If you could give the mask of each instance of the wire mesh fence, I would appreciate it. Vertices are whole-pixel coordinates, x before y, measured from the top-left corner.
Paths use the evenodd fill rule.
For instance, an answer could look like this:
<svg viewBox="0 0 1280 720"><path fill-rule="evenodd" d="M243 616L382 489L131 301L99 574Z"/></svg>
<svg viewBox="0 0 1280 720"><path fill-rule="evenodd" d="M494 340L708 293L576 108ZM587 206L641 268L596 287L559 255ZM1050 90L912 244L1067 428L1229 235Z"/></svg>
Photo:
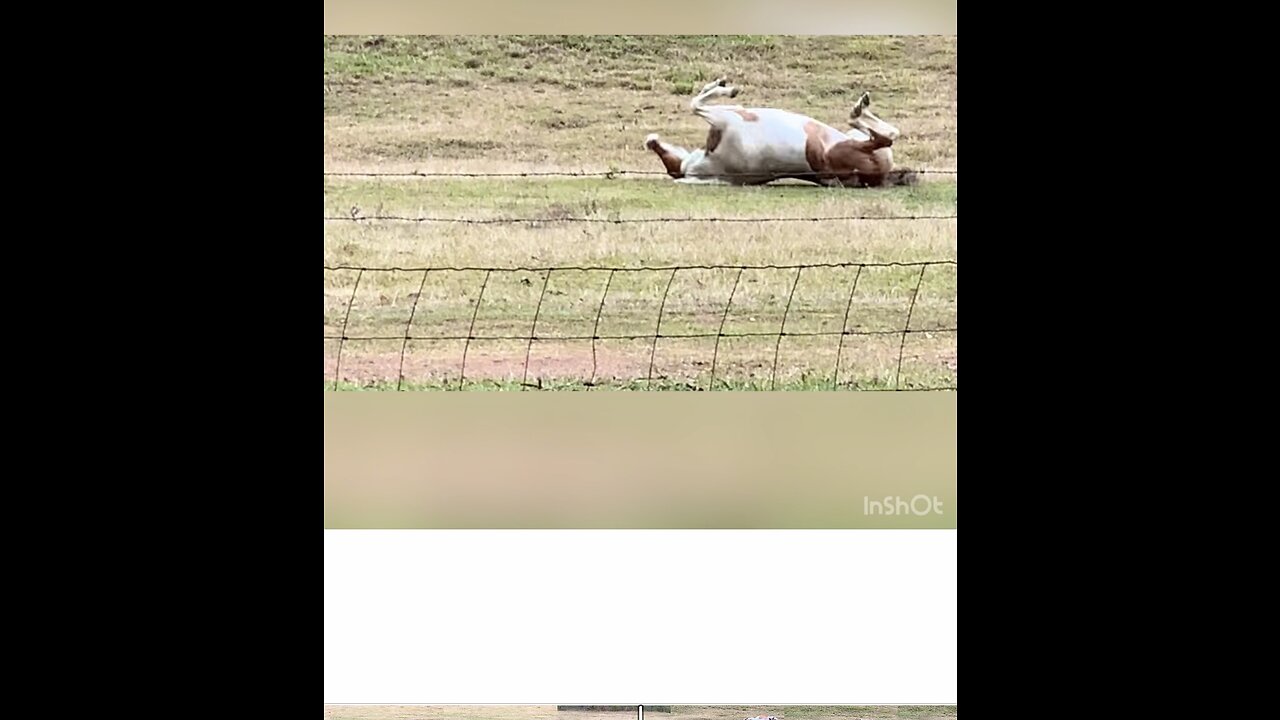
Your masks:
<svg viewBox="0 0 1280 720"><path fill-rule="evenodd" d="M325 266L325 388L458 389L479 386L532 388L767 389L956 390L956 260L945 261L729 265L494 267L411 267Z"/></svg>

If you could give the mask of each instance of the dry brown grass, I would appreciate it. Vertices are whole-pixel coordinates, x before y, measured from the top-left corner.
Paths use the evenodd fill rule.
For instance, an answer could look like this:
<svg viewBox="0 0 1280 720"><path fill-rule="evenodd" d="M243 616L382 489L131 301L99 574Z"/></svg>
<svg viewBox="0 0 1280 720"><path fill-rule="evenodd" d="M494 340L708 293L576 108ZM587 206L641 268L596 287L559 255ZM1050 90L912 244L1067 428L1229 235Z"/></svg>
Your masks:
<svg viewBox="0 0 1280 720"><path fill-rule="evenodd" d="M719 76L727 76L744 91L737 101L748 106L783 106L843 127L850 107L863 90L872 92L876 113L899 126L905 137L895 153L904 166L956 167L956 39L952 37L865 37L605 36L580 38L480 36L440 37L325 38L325 167L332 170L431 170L452 171L562 170L566 168L651 167L656 162L640 145L645 134L656 131L685 146L700 144L706 137L706 124L691 115L686 105L693 88Z"/></svg>
<svg viewBox="0 0 1280 720"><path fill-rule="evenodd" d="M840 125L857 93L870 89L878 112L904 132L894 152L901 165L954 169L956 160L955 38L505 37L325 38L325 168L329 171L473 172L661 169L640 142L651 131L693 147L705 138L705 124L687 112L688 89L725 74L743 88L743 104L789 107ZM325 215L521 219L497 225L325 221L325 265L424 267L759 265L940 260L956 257L956 220L917 220L727 223L713 221L621 224L565 222L570 218L614 219L954 215L957 177L926 175L920 187L844 191L787 184L758 188L687 187L659 178L380 179L325 177ZM348 319L355 273L325 272L325 334L385 337L466 335L484 273L400 274L363 275ZM589 334L600 305L605 273L494 274L477 315L476 335L529 336L544 281L549 289L538 316L538 337ZM787 318L787 331L838 331L849 308L851 329L902 329L910 303L915 271L884 268L862 277L851 306L852 269L805 271ZM730 387L754 387L771 379L774 355L788 387L829 387L839 338L721 341L716 379L731 378ZM365 384L398 379L404 346L405 379L428 386L459 379L463 342L349 341L343 345L342 380ZM592 373L591 344L538 342L530 352L527 343L473 342L467 351L467 377L519 381L529 352L530 377L550 383L587 379ZM682 386L707 386L714 340L662 341L596 347L595 369L600 379L620 383L647 375L650 358L664 365L657 375ZM684 271L673 280L661 333L716 332L737 272ZM616 275L601 320L600 335L654 333L667 274ZM795 271L748 272L736 292L724 332L778 332ZM896 382L900 337L850 338L841 350L841 381L881 387ZM955 385L955 334L909 336L903 362L904 385ZM955 327L956 281L953 267L929 271L912 317L913 330ZM325 342L325 378L333 380L339 341Z"/></svg>

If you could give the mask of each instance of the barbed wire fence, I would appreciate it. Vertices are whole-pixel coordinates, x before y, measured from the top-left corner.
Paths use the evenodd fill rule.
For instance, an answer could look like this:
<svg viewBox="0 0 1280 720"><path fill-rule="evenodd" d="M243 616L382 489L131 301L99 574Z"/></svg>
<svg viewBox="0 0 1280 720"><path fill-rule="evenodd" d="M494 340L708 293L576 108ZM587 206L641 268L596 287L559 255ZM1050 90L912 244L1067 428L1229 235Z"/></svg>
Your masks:
<svg viewBox="0 0 1280 720"><path fill-rule="evenodd" d="M471 172L419 171L324 171L324 177L407 178L445 178L449 177L472 178L557 177L596 177L609 178L629 176L669 176L667 172L658 170L610 169L611 170L551 171ZM911 169L905 168L901 171L919 174L958 175L958 169ZM817 177L821 173L813 172L805 173L790 173L773 177L774 180L810 177ZM760 173L745 174L719 173L723 177L761 177ZM858 174L856 170L852 174Z"/></svg>
<svg viewBox="0 0 1280 720"><path fill-rule="evenodd" d="M944 220L957 219L956 214L942 215L906 215L884 216L853 215L843 216L786 216L764 217L747 216L733 217L649 217L627 218L568 217L524 218L505 217L495 218L471 218L387 215L362 215L360 208L353 208L348 215L332 215L323 217L326 222L366 222L377 221L423 223L448 223L482 225L493 224L543 224L568 223L631 224L704 222L749 224L757 223L853 221L872 220L885 221Z"/></svg>
<svg viewBox="0 0 1280 720"><path fill-rule="evenodd" d="M464 341L456 385L446 381L444 388L465 389L468 356L472 341L517 341L525 343L520 389L542 389L540 377L535 385L529 382L529 366L534 343L553 341L591 341L592 372L586 386L596 388L599 370L597 344L603 341L649 341L650 347L646 384L653 381L659 340L714 339L709 381L704 389L714 389L722 339L767 338L776 339L768 387L775 390L783 338L838 337L831 389L839 389L840 371L846 338L860 336L900 336L892 387L858 388L864 390L917 391L956 391L958 386L902 387L902 369L908 336L923 333L958 333L958 327L911 328L911 323L922 284L928 269L942 266L959 267L955 259L908 262L863 262L751 265L582 266L509 267L474 266L382 267L340 264L324 266L324 273L356 272L338 335L325 332L324 342L339 342L332 383L340 387L343 350L350 341L401 341L396 390L404 390L404 363L410 341ZM956 220L957 214L734 217L503 217L481 218L413 216L389 214L366 215L357 206L344 215L324 215L325 222L360 222L449 223L473 225L583 223L614 224L675 223L814 223L838 221L895 221ZM697 270L728 270L737 272L716 333L662 333L662 325L668 297L678 272ZM392 335L348 335L348 327L360 284L367 274L420 272L421 276L403 333ZM607 273L591 335L538 335L538 325L551 277L555 272ZM423 289L431 273L483 272L466 335L414 335L412 331ZM867 268L918 268L903 327L884 330L849 330L849 322L859 282ZM600 335L600 322L614 278L618 273L668 272L653 333ZM802 272L816 269L856 269L839 331L787 331L786 326ZM534 273L542 275L541 288L528 334L476 335L475 326L491 277L506 273ZM795 271L778 331L763 332L724 332L743 273L749 270ZM614 169L597 171L445 172L324 171L325 177L400 178L485 178L667 176L664 171ZM956 169L910 169L910 173L956 175ZM784 179L798 178L794 173Z"/></svg>

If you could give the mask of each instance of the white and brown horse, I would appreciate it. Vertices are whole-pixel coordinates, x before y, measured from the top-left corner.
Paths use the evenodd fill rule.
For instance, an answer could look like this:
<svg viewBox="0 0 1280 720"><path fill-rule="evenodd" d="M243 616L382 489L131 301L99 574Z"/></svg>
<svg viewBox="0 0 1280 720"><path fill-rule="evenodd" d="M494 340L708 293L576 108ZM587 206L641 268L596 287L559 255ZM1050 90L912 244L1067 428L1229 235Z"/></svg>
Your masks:
<svg viewBox="0 0 1280 720"><path fill-rule="evenodd" d="M915 183L915 173L894 169L891 148L900 131L869 111L870 95L864 92L850 114L851 129L846 133L805 115L772 108L747 108L735 105L708 105L706 101L722 97L736 97L740 91L722 78L706 85L690 102L691 110L711 126L704 148L691 151L661 141L657 134L649 134L644 146L658 155L668 174L678 182L747 185L761 185L776 179L795 178L826 186L873 186Z"/></svg>

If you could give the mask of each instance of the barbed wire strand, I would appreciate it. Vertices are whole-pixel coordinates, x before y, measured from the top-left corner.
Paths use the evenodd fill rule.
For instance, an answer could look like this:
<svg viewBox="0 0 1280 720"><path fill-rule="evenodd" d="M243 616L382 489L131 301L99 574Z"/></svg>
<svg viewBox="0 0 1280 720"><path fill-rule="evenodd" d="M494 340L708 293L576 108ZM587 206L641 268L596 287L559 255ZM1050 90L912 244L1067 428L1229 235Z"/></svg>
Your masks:
<svg viewBox="0 0 1280 720"><path fill-rule="evenodd" d="M620 335L551 335L534 337L534 341L555 342L583 342L592 340L619 341L654 340L653 333ZM709 332L674 334L658 334L658 339L684 340L697 339L712 339L718 337L734 339L757 338L778 338L779 331L760 331L758 332L720 333ZM879 336L900 335L905 331L901 329L873 330L788 332L780 333L784 337L834 337L842 335L853 336ZM440 342L472 340L497 341L529 341L529 335L514 335L470 336L465 335L425 336L410 336L411 341L433 341ZM402 335L385 335L346 336L345 340L360 341L398 341L404 339ZM908 330L908 334L949 333L958 331L958 327L937 327ZM345 339L340 335L326 335L323 340L334 341Z"/></svg>
<svg viewBox="0 0 1280 720"><path fill-rule="evenodd" d="M918 267L929 265L957 265L958 260L952 259L917 261L858 261L791 264L711 264L636 266L514 266L503 267L487 266L446 266L426 267L326 265L322 269L329 272L350 272L419 273L430 268L434 272L516 272L541 273L550 270L558 271L603 272L607 271L624 272L663 272L671 270L793 270L798 268L815 269L861 268Z"/></svg>
<svg viewBox="0 0 1280 720"><path fill-rule="evenodd" d="M833 390L838 389L838 382L844 337L847 331L849 317L853 300L860 277L862 273L863 267L859 266L853 282L846 309L842 326L842 334L838 346L836 362L833 381Z"/></svg>
<svg viewBox="0 0 1280 720"><path fill-rule="evenodd" d="M645 383L653 384L656 363L656 347L659 340L716 339L707 390L713 390L721 338L775 338L775 352L769 387L775 390L782 339L786 337L839 337L833 388L838 389L844 337L901 335L898 361L893 390L955 390L956 386L903 388L901 381L907 335L955 333L958 327L910 328L926 269L933 265L957 265L957 260L931 260L927 261L876 263L822 263L758 266L728 265L631 268L603 267L570 269L608 272L592 335L538 336L537 328L552 272L566 268L553 267L537 269L545 275L529 335L495 336L476 336L475 326L486 289L494 272L528 272L529 268L467 268L485 271L466 336L414 336L411 329L428 274L456 268L417 268L422 275L404 334L353 336L348 334L349 322L360 284L366 272L406 272L404 268L325 266L326 271L356 270L357 274L345 311L340 335L324 335L326 341L339 340L334 382L336 389L341 383L341 357L346 341L402 341L397 390L403 390L405 357L409 341L465 341L458 388L465 388L465 372L471 340L522 341L527 343L521 386L542 388L541 376L533 386L527 381L533 343L537 341L592 341L592 376L587 385L594 388L598 372L596 342L603 340L651 340L651 356ZM670 291L678 271L691 269L737 269L737 273L716 332L663 334L661 328ZM864 268L871 267L896 267L920 267L903 329L869 330L848 330L853 300ZM629 270L670 272L661 301L654 334L602 335L598 333L603 310L615 273ZM803 269L857 267L840 331L786 332L786 325ZM743 274L747 269L796 270L778 332L725 333L724 328Z"/></svg>
<svg viewBox="0 0 1280 720"><path fill-rule="evenodd" d="M711 222L722 223L800 222L863 221L894 221L951 220L957 219L957 213L946 215L907 215L885 216L852 215L840 216L742 217L672 217L616 218L569 217L547 218L473 218L451 217L424 217L389 215L376 215L324 216L324 222L375 222L446 223L472 225L577 223L622 225L626 224Z"/></svg>
<svg viewBox="0 0 1280 720"><path fill-rule="evenodd" d="M369 177L373 178L390 177L447 178L451 177L466 178L533 177L606 177L629 176L670 176L666 171L629 169L586 171L522 171L500 172L445 172L401 171L397 172L365 171L324 171L324 177ZM775 180L816 177L822 174L816 171L808 171L781 175L763 175L759 173L718 173L716 177L770 177ZM958 175L958 169L942 169L924 168L920 169L902 168L890 172L904 173ZM863 174L853 170L854 175Z"/></svg>
<svg viewBox="0 0 1280 720"><path fill-rule="evenodd" d="M926 270L928 266L922 266L914 289L904 325L904 331L901 339L899 355L895 380L895 389L898 388L901 377L901 372L906 339L907 335L910 331L910 325L912 316Z"/></svg>

